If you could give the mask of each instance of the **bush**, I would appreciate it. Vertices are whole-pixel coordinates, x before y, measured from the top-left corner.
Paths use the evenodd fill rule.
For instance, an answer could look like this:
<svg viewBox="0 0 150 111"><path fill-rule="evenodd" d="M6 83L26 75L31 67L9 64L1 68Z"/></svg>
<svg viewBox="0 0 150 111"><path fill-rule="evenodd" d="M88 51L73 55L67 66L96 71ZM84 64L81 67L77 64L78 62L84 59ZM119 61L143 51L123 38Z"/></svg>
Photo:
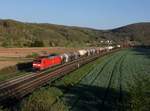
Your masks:
<svg viewBox="0 0 150 111"><path fill-rule="evenodd" d="M44 89L44 88L35 92L27 99L22 102L21 107L21 111L59 111L57 110L62 111L68 111L64 109L66 109L62 102L58 99L58 96L61 96L63 93L58 89L54 87L49 87L48 89ZM57 101L60 101L58 102L55 104L53 104Z"/></svg>
<svg viewBox="0 0 150 111"><path fill-rule="evenodd" d="M0 111L10 111L10 110L5 108L5 110L1 105L0 107Z"/></svg>
<svg viewBox="0 0 150 111"><path fill-rule="evenodd" d="M43 41L35 40L32 44L31 42L31 47L44 47L44 42Z"/></svg>
<svg viewBox="0 0 150 111"><path fill-rule="evenodd" d="M34 52L33 53L26 56L26 58L35 58L39 56L39 54Z"/></svg>

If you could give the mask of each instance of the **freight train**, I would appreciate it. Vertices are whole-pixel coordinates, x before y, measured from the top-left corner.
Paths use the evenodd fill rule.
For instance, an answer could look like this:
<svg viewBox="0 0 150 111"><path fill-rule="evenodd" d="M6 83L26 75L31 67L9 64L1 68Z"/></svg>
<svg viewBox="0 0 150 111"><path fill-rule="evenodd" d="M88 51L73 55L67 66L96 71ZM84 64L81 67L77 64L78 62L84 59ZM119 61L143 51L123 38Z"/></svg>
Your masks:
<svg viewBox="0 0 150 111"><path fill-rule="evenodd" d="M42 56L35 59L32 64L33 69L38 70L42 70L47 69L53 67L57 65L63 64L71 61L76 60L80 58L88 56L92 56L98 54L112 50L116 47L112 46L108 46L108 47L92 48L79 50L75 52L71 52L65 53L59 55L55 54L53 54L46 56Z"/></svg>

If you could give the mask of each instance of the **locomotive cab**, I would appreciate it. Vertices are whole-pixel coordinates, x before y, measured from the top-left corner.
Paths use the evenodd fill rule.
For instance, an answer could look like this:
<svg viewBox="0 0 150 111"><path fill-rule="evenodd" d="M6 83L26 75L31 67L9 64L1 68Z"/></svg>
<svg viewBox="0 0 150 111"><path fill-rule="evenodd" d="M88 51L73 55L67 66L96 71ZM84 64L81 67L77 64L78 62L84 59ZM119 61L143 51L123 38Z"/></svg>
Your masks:
<svg viewBox="0 0 150 111"><path fill-rule="evenodd" d="M33 68L36 69L41 69L41 64L42 60L40 59L36 59L38 60L34 60L32 64Z"/></svg>

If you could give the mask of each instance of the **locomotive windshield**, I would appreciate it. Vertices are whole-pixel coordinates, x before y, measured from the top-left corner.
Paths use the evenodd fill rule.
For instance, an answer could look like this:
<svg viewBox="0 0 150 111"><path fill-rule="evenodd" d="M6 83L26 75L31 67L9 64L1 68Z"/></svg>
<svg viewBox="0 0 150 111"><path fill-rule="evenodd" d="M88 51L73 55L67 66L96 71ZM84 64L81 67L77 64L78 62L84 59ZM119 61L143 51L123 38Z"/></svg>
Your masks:
<svg viewBox="0 0 150 111"><path fill-rule="evenodd" d="M41 62L40 58L39 60L34 60L35 63L41 63Z"/></svg>
<svg viewBox="0 0 150 111"><path fill-rule="evenodd" d="M48 55L48 58L55 56L57 56L57 54L53 53L55 54L52 54Z"/></svg>

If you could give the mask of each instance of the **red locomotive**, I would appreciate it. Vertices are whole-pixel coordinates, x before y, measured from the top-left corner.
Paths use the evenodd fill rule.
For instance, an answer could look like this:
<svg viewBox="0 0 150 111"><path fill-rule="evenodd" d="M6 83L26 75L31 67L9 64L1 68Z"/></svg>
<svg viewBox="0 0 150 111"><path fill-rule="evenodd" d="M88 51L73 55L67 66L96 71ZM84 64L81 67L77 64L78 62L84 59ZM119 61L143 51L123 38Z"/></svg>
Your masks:
<svg viewBox="0 0 150 111"><path fill-rule="evenodd" d="M58 65L62 63L62 61L61 57L54 54L52 54L48 56L43 56L39 57L35 60L33 61L33 65L32 63L34 69L38 70L42 70L52 67L56 65Z"/></svg>

